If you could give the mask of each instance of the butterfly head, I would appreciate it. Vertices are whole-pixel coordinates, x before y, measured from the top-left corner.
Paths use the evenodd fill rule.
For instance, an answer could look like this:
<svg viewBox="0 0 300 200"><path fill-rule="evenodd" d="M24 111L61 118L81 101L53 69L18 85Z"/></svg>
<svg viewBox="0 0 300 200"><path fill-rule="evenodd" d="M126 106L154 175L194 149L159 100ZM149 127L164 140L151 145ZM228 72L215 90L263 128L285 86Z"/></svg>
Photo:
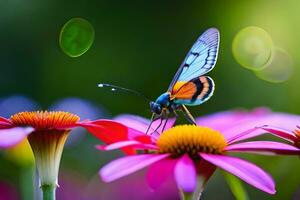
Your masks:
<svg viewBox="0 0 300 200"><path fill-rule="evenodd" d="M162 111L162 109L161 105L155 102L151 101L150 104L150 108L151 112L156 113L154 114L160 115Z"/></svg>
<svg viewBox="0 0 300 200"><path fill-rule="evenodd" d="M161 113L163 109L168 107L170 104L170 94L167 92L159 96L155 102L150 102L150 108L152 112L158 114L158 115L161 114Z"/></svg>

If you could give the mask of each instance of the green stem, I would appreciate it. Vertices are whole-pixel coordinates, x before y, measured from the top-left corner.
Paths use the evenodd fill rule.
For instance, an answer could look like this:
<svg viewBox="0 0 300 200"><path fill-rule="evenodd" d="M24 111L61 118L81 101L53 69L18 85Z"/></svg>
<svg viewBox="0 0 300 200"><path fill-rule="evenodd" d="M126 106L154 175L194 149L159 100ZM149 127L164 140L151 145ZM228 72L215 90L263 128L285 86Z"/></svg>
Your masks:
<svg viewBox="0 0 300 200"><path fill-rule="evenodd" d="M192 194L182 192L181 190L180 192L181 196L181 200L192 200Z"/></svg>
<svg viewBox="0 0 300 200"><path fill-rule="evenodd" d="M196 190L193 195L192 198L194 200L200 200L202 195L204 185L205 181L204 177L200 175L198 175L197 178L197 186Z"/></svg>
<svg viewBox="0 0 300 200"><path fill-rule="evenodd" d="M56 199L55 195L56 187L52 185L42 185L41 187L43 195L43 200L54 200Z"/></svg>
<svg viewBox="0 0 300 200"><path fill-rule="evenodd" d="M34 183L33 185L34 175L34 169L32 165L27 165L29 166L23 166L21 170L22 170L22 172L20 178L20 184L21 194L24 199L33 199ZM28 184L31 183L33 184Z"/></svg>

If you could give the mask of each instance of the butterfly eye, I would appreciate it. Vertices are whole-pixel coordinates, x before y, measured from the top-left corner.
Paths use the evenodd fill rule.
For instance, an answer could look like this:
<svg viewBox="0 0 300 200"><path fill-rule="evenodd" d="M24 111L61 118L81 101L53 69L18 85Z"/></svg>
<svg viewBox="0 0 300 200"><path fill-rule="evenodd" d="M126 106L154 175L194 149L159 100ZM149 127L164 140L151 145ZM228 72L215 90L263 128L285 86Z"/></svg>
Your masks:
<svg viewBox="0 0 300 200"><path fill-rule="evenodd" d="M150 108L152 112L157 114L161 114L162 109L160 104L154 102L150 102Z"/></svg>

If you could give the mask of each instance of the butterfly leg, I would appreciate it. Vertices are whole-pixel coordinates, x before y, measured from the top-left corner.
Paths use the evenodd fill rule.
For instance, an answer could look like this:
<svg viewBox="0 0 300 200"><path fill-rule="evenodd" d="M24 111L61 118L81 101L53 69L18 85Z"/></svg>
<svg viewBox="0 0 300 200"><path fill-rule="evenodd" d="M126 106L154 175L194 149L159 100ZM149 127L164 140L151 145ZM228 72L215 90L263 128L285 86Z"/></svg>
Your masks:
<svg viewBox="0 0 300 200"><path fill-rule="evenodd" d="M158 126L152 133L157 131L161 125L162 123L163 118L162 114L160 115L156 115L158 114L153 113L151 117L150 123L147 129L146 134L147 136L149 132L149 131L152 126L153 122L159 119L160 119L159 125Z"/></svg>
<svg viewBox="0 0 300 200"><path fill-rule="evenodd" d="M177 119L179 116L178 114L174 109L173 113Z"/></svg>
<svg viewBox="0 0 300 200"><path fill-rule="evenodd" d="M160 118L160 123L159 124L156 128L151 134L151 136L153 132L154 133L159 129L163 122L163 117Z"/></svg>
<svg viewBox="0 0 300 200"><path fill-rule="evenodd" d="M150 123L147 129L146 134L147 135L154 121L155 121L160 118L160 116L154 113L153 113L151 118Z"/></svg>
<svg viewBox="0 0 300 200"><path fill-rule="evenodd" d="M161 121L160 122L160 123L157 127L154 132L156 132L160 129L161 125L162 127L161 131L159 131L159 134L163 132L165 128L168 121L168 112L165 108L165 111L164 109L160 116ZM162 125L163 123L163 127Z"/></svg>
<svg viewBox="0 0 300 200"><path fill-rule="evenodd" d="M182 110L183 113L185 118L192 124L196 125L195 119L194 118L187 108L185 108L187 107L183 105L181 106Z"/></svg>
<svg viewBox="0 0 300 200"><path fill-rule="evenodd" d="M169 118L168 119L168 115L167 111L162 113L162 118L166 120L165 121L163 127L161 131L161 133L164 131ZM173 110L173 112L174 112L174 111Z"/></svg>
<svg viewBox="0 0 300 200"><path fill-rule="evenodd" d="M165 128L168 121L168 118L166 118L163 126L162 131L163 132Z"/></svg>
<svg viewBox="0 0 300 200"><path fill-rule="evenodd" d="M178 106L175 104L171 104L171 105L168 110L169 110L169 112L174 114L177 119L179 116L176 111L177 109L178 111Z"/></svg>

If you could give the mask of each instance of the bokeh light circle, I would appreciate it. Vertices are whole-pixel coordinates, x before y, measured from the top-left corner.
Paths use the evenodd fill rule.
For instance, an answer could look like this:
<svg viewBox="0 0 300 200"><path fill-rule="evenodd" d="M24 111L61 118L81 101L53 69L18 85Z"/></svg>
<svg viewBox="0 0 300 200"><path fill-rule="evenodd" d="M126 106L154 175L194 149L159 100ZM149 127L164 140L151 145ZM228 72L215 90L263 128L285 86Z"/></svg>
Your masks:
<svg viewBox="0 0 300 200"><path fill-rule="evenodd" d="M77 57L82 55L90 48L93 43L95 34L93 26L86 20L81 18L73 18L67 22L63 27L61 30L59 38L59 43L62 50L66 54L71 57Z"/></svg>
<svg viewBox="0 0 300 200"><path fill-rule="evenodd" d="M293 65L293 61L290 55L284 50L276 47L273 52L273 57L271 61L261 70L256 72L257 77L266 81L274 83L278 83L287 81L291 76L292 75L294 70Z"/></svg>
<svg viewBox="0 0 300 200"><path fill-rule="evenodd" d="M0 116L8 118L12 115L19 112L26 111L34 111L40 109L40 107L38 103L31 99L25 96L17 94L17 95L10 96L0 99Z"/></svg>
<svg viewBox="0 0 300 200"><path fill-rule="evenodd" d="M249 69L254 70L259 70L263 68L270 60L272 56L273 47L273 43L272 39L268 33L263 29L255 26L251 26L243 29L238 32L235 37L233 41L232 48L233 55L237 62L242 66Z"/></svg>

